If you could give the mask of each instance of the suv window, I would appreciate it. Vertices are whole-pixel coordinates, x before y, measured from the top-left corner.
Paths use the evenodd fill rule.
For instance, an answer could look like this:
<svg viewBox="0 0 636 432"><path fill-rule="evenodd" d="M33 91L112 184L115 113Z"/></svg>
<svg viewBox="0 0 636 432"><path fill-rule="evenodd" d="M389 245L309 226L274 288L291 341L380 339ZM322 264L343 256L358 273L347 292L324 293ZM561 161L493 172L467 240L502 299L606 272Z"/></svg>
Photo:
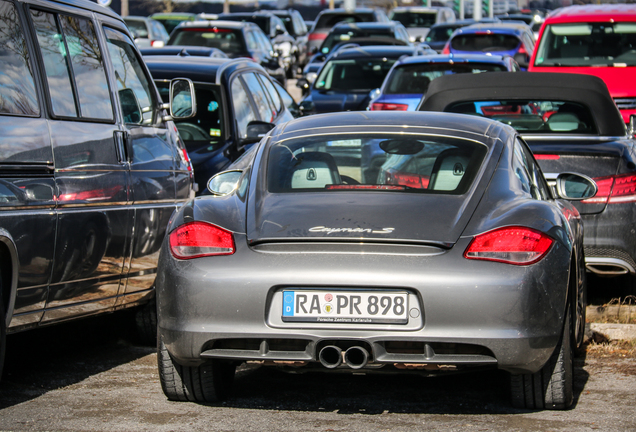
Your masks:
<svg viewBox="0 0 636 432"><path fill-rule="evenodd" d="M108 49L112 60L122 114L124 118L124 122L130 124L152 124L154 120L154 113L157 106L151 87L133 47L133 43L125 34L110 28L104 28L107 39Z"/></svg>
<svg viewBox="0 0 636 432"><path fill-rule="evenodd" d="M55 14L37 10L30 10L36 31L38 41L45 68L54 115L65 117L77 117L107 120L113 120L113 114L109 88L106 77L103 59L92 22L87 19L72 16Z"/></svg>
<svg viewBox="0 0 636 432"><path fill-rule="evenodd" d="M26 42L16 9L11 2L0 0L0 61L3 65L0 75L0 114L39 115L40 111L35 87L32 68Z"/></svg>
<svg viewBox="0 0 636 432"><path fill-rule="evenodd" d="M251 105L249 97L240 79L237 77L232 81L231 88L232 100L235 116L237 123L239 138L245 138L247 135L247 125L249 122L257 119Z"/></svg>
<svg viewBox="0 0 636 432"><path fill-rule="evenodd" d="M277 114L273 110L273 108L270 104L267 96L257 77L254 73L246 73L242 75L252 95L252 97L256 105L261 121L272 122Z"/></svg>
<svg viewBox="0 0 636 432"><path fill-rule="evenodd" d="M519 46L520 41L516 36L504 34L468 34L464 35L459 35L451 39L451 48L458 51L475 51L479 52L494 51L509 51L515 49Z"/></svg>

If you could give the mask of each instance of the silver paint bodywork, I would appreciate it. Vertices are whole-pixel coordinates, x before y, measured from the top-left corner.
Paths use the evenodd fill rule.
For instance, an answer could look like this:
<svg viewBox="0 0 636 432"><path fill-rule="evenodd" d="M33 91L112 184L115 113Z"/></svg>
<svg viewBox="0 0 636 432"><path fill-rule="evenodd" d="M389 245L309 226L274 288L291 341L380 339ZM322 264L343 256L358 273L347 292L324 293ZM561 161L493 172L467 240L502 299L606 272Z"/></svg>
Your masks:
<svg viewBox="0 0 636 432"><path fill-rule="evenodd" d="M370 352L366 370L385 370L414 364L417 371L428 373L472 367L495 367L514 373L534 373L544 365L559 342L570 301L582 287L582 228L577 210L565 200L537 200L521 189L511 168L512 148L518 134L506 125L476 117L435 113L352 112L306 117L275 128L250 155L237 162L250 184L227 196L198 198L188 203L172 216L168 232L189 221L207 221L234 233L236 254L179 261L171 255L167 238L162 246L157 283L159 333L172 357L180 364L194 366L212 358L242 361L264 361L268 364L318 366L318 353L323 346L362 346ZM410 132L472 138L488 146L488 154L473 184L463 196L390 194L347 191L272 196L265 188L264 164L270 144L284 139L324 132L349 134L374 128L385 131ZM402 290L409 293L409 309L415 309L406 324L293 323L281 320L283 288L345 290ZM463 254L474 236L492 229L514 225L533 227L556 240L546 256L536 264L523 266L465 259ZM318 226L333 228L375 228L361 232L310 230ZM396 228L388 234L383 227Z"/></svg>

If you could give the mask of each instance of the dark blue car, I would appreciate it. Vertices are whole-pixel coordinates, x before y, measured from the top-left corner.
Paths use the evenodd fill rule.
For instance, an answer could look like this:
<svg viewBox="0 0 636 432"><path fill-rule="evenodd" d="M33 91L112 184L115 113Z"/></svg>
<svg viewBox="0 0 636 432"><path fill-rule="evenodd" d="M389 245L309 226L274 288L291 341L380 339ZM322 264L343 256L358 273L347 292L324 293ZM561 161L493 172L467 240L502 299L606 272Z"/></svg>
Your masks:
<svg viewBox="0 0 636 432"><path fill-rule="evenodd" d="M444 54L465 54L488 53L495 55L508 55L514 58L524 71L526 70L535 44L532 28L523 23L490 23L486 24L475 24L455 30L442 52Z"/></svg>
<svg viewBox="0 0 636 432"><path fill-rule="evenodd" d="M377 96L372 99L369 106L369 110L386 110L415 111L423 95L427 91L429 83L434 79L444 75L460 73L477 73L497 71L508 71L513 72L521 70L516 61L509 56L474 54L457 55L453 54L409 57L396 62L392 69L387 76L379 91Z"/></svg>
<svg viewBox="0 0 636 432"><path fill-rule="evenodd" d="M358 47L344 48L330 56L318 73L317 77L310 89L310 93L301 102L300 107L303 115L329 112L366 110L370 99L370 92L380 87L387 74L395 62L402 58L411 56L419 53L421 49L417 47L401 46L372 46Z"/></svg>

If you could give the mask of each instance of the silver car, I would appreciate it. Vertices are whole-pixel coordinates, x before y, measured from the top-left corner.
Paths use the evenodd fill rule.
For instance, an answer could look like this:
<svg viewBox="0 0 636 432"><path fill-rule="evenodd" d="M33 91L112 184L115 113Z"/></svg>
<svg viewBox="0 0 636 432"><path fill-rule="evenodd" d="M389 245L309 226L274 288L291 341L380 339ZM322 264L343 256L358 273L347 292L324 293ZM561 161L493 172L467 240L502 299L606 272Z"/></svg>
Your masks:
<svg viewBox="0 0 636 432"><path fill-rule="evenodd" d="M173 215L162 247L157 282L160 380L168 399L210 402L228 397L237 364L248 362L294 370L439 374L491 367L510 372L513 405L528 408L565 409L572 403L572 357L574 347L583 341L585 290L580 215L566 199L579 200L596 194L595 182L577 174L561 174L554 193L547 184L531 152L513 128L488 119L458 114L410 112L342 112L296 119L267 132L266 125L253 125L268 134L227 170L210 179L208 187L213 196L194 199Z"/></svg>

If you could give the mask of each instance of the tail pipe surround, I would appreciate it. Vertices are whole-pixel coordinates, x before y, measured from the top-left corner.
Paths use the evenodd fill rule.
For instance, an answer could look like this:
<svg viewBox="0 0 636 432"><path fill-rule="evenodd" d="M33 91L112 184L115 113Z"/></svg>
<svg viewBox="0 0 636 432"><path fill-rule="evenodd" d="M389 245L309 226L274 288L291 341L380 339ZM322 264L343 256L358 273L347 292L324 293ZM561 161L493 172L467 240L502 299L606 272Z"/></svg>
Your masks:
<svg viewBox="0 0 636 432"><path fill-rule="evenodd" d="M369 354L366 349L358 346L354 346L347 349L344 355L344 360L347 365L348 366L353 369L360 369L366 366L369 358Z"/></svg>
<svg viewBox="0 0 636 432"><path fill-rule="evenodd" d="M327 368L330 369L336 368L342 364L342 350L338 347L333 345L329 345L322 348L319 353L319 360L322 365Z"/></svg>

